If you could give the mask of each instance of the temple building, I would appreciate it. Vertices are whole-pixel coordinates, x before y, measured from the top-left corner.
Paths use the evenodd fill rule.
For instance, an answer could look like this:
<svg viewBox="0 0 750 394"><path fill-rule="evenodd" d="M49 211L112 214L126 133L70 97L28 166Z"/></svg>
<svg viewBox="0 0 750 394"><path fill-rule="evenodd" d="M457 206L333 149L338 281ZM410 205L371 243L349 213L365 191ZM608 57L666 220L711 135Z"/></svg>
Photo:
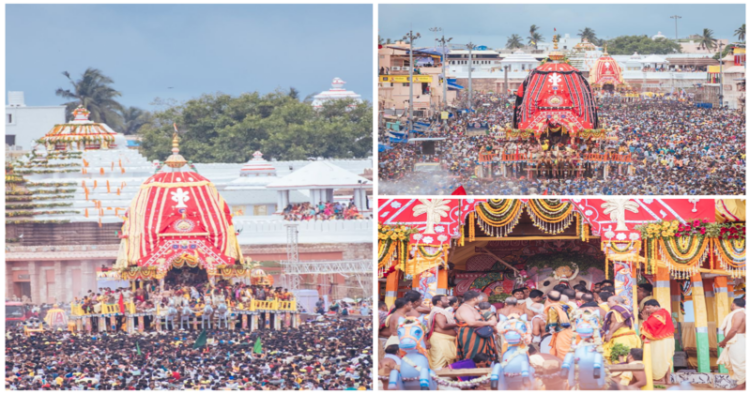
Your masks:
<svg viewBox="0 0 750 394"><path fill-rule="evenodd" d="M103 287L118 285L111 275L120 248L123 222L132 217L131 203L148 186L144 182L166 167L166 163L150 162L137 150L127 148L126 138L106 125L90 121L85 108L78 108L71 122L54 125L44 136L44 144L38 146L26 157L6 164L6 297L38 303L67 302ZM279 189L266 188L272 183L321 162L339 169L335 173L354 180L354 186L323 185L337 189L334 199L347 203L356 195L361 204L367 205L366 191L372 192L372 182L358 176L372 167L372 159L309 161L266 161L258 151L248 163L218 163L186 165L183 170L209 180L215 190L223 197L230 214L241 255L261 265L264 271L280 285L315 289L319 285L329 289L332 298L365 294L355 276L314 275L285 277L279 261L286 260L289 247L288 224L277 212ZM298 236L298 261L317 261L328 265L370 259L372 247L371 236L372 220L369 213L360 220L338 220L295 222ZM309 188L297 189L289 188L287 203L310 202ZM361 186L365 191L352 192Z"/></svg>
<svg viewBox="0 0 750 394"><path fill-rule="evenodd" d="M331 89L320 93L314 96L312 104L313 108L320 109L327 102L338 100L349 99L355 102L349 106L353 107L362 102L361 95L355 93L355 92L346 90L344 86L346 82L336 76L332 82Z"/></svg>

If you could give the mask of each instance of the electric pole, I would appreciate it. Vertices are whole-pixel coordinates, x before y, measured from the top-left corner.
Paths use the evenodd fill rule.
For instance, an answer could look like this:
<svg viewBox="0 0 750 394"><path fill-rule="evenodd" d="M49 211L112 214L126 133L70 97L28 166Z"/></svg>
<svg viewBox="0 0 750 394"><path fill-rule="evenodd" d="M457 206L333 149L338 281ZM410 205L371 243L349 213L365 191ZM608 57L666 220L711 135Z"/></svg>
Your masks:
<svg viewBox="0 0 750 394"><path fill-rule="evenodd" d="M403 38L404 40L408 39L409 41L409 103L409 133L413 128L413 84L414 86L413 77L414 66L413 55L413 41L421 37L419 33L414 34L411 29Z"/></svg>
<svg viewBox="0 0 750 394"><path fill-rule="evenodd" d="M445 67L447 58L446 43L448 43L453 39L451 38L445 39L444 33L440 35L442 37L434 39L441 45L442 49L442 61L443 89L443 107L444 111L448 106L447 101L447 76ZM433 27L435 28L430 28L431 31L436 32L443 32L442 28L438 27Z"/></svg>
<svg viewBox="0 0 750 394"><path fill-rule="evenodd" d="M678 19L681 19L682 17L678 15L674 15L669 17L675 20L675 41L679 40L678 39Z"/></svg>
<svg viewBox="0 0 750 394"><path fill-rule="evenodd" d="M470 113L472 106L472 70L473 66L472 61L472 51L475 47L473 43L470 43L466 45L469 51L468 58L469 67L468 80L468 109Z"/></svg>

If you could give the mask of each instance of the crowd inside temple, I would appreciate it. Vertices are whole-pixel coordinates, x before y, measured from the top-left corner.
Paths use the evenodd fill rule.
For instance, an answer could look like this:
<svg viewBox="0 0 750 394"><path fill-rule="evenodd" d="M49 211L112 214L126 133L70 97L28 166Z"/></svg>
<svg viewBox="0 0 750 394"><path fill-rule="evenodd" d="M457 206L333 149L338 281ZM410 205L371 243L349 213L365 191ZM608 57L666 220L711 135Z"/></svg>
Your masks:
<svg viewBox="0 0 750 394"><path fill-rule="evenodd" d="M536 369L537 380L524 387L528 389L562 389L569 386L565 374L560 373L565 357L577 346L575 329L582 316L595 316L595 336L600 335L604 361L608 364L644 364L644 341L650 342L650 372L643 368L622 372L613 372L610 377L609 389L641 389L655 385L669 386L675 348L675 328L672 317L652 295L653 287L647 283L638 285L638 305L632 309L621 296L615 294L614 283L609 279L589 286L584 280L572 285L562 282L547 292L527 287L515 288L499 309L490 303L486 294L471 290L464 293L462 297L437 295L426 301L420 292L411 290L396 300L390 311L384 303L380 303L379 326L381 352L385 353L378 366L379 378L384 388L389 388L389 374L401 365L403 352L399 352L399 322L404 318L418 319L425 328L424 348L431 370L479 368L501 361L508 363L506 351L510 343L504 343L499 323L511 319L523 319L529 328L528 358L531 367ZM731 312L718 327L723 330L725 337L718 346L724 347L725 358L718 361L732 371L738 382L737 389L744 390L745 362L744 350L745 326L744 295L733 300L730 307ZM472 386L478 389L488 389L489 383L485 381ZM541 344L548 333L552 339L546 344ZM626 354L620 354L622 348L629 349ZM550 347L548 353L541 350L546 346ZM466 381L470 379L463 376L460 380Z"/></svg>
<svg viewBox="0 0 750 394"><path fill-rule="evenodd" d="M504 129L513 119L513 108L497 95L477 93L474 100L475 113L459 111L446 121L436 118L418 120L430 124L423 137L447 138L436 145L435 154L424 155L419 144L396 142L390 144L385 124L381 124L378 141L390 147L379 155L379 189L383 194L442 195L450 194L461 185L469 195L629 195L739 195L745 193L745 114L737 110L697 108L688 100L673 100L662 97L623 101L616 96L605 95L598 98L599 121L611 130L613 139L601 140L564 139L551 141L544 135L539 139L508 139ZM529 155L532 159L514 162L505 173L494 161L491 176L478 177L476 170L480 153L494 153L496 157ZM630 155L631 161L614 167L605 180L602 165L585 161L585 154L605 155L609 152ZM442 171L435 173L414 172L417 163L438 163Z"/></svg>

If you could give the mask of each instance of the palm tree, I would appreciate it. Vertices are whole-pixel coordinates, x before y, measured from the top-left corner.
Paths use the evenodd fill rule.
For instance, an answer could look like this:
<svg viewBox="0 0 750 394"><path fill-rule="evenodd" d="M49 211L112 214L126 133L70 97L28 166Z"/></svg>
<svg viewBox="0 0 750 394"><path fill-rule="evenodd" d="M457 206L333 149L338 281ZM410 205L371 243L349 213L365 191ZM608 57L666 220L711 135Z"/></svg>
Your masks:
<svg viewBox="0 0 750 394"><path fill-rule="evenodd" d="M121 112L123 123L121 130L124 135L132 135L137 134L140 128L147 124L151 123L152 118L150 113L139 108L133 106L124 108Z"/></svg>
<svg viewBox="0 0 750 394"><path fill-rule="evenodd" d="M704 28L703 31L698 40L698 44L699 44L698 48L701 48L711 51L716 47L716 40L713 36L713 31L710 29Z"/></svg>
<svg viewBox="0 0 750 394"><path fill-rule="evenodd" d="M534 24L531 24L528 39L528 44L533 45L535 49L538 49L538 44L539 42L543 42L544 38L543 37L538 31L540 28Z"/></svg>
<svg viewBox="0 0 750 394"><path fill-rule="evenodd" d="M114 98L122 96L120 92L115 90L109 85L113 83L112 79L102 74L100 70L93 68L88 68L83 74L80 80L74 81L66 70L63 75L68 78L69 82L73 86L72 90L58 88L55 93L61 97L73 100L65 103L68 120L74 109L80 105L86 108L90 113L90 119L95 122L104 123L108 124L111 128L119 128L122 124L122 119L119 112L123 110L123 106Z"/></svg>
<svg viewBox="0 0 750 394"><path fill-rule="evenodd" d="M511 50L514 49L521 48L523 47L522 38L517 34L512 34L508 39L506 43L506 48Z"/></svg>
<svg viewBox="0 0 750 394"><path fill-rule="evenodd" d="M579 30L578 36L579 35L582 39L585 39L589 42L596 45L597 39L596 34L594 30L586 26L583 30Z"/></svg>
<svg viewBox="0 0 750 394"><path fill-rule="evenodd" d="M744 42L745 40L745 25L744 23L741 27L736 30L734 35L737 36L738 40Z"/></svg>

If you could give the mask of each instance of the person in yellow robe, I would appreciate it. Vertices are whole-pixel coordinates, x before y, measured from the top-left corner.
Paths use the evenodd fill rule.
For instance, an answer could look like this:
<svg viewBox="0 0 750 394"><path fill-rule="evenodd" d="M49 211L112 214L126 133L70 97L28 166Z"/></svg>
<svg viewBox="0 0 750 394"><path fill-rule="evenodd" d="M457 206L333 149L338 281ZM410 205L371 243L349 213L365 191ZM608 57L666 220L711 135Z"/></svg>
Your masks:
<svg viewBox="0 0 750 394"><path fill-rule="evenodd" d="M650 340L650 351L652 378L654 382L660 381L669 382L669 375L673 361L675 349L674 332L674 327L671 316L666 309L661 308L657 300L652 299L645 302L644 307L644 314L647 318L643 323L641 327L641 334L644 339ZM646 363L648 366L648 359Z"/></svg>
<svg viewBox="0 0 750 394"><path fill-rule="evenodd" d="M614 347L618 343L633 349L641 347L641 342L634 329L634 322L632 314L624 304L623 298L619 296L611 296L608 300L608 305L610 309L606 314L603 320L602 330L604 334L604 338L603 349L606 362L611 362L610 357L611 351Z"/></svg>
<svg viewBox="0 0 750 394"><path fill-rule="evenodd" d="M567 309L569 309L568 305L561 303L562 294L558 291L553 290L549 292L547 302L545 306L544 313L546 317L546 330L552 333L552 338L550 343L551 349L550 354L559 358L564 358L570 349L574 335Z"/></svg>
<svg viewBox="0 0 750 394"><path fill-rule="evenodd" d="M649 378L648 374L644 371L625 371L623 372L613 372L611 375L612 380L618 384L621 390L653 390L653 382ZM643 365L643 349L631 349L627 358L628 364L638 364Z"/></svg>

